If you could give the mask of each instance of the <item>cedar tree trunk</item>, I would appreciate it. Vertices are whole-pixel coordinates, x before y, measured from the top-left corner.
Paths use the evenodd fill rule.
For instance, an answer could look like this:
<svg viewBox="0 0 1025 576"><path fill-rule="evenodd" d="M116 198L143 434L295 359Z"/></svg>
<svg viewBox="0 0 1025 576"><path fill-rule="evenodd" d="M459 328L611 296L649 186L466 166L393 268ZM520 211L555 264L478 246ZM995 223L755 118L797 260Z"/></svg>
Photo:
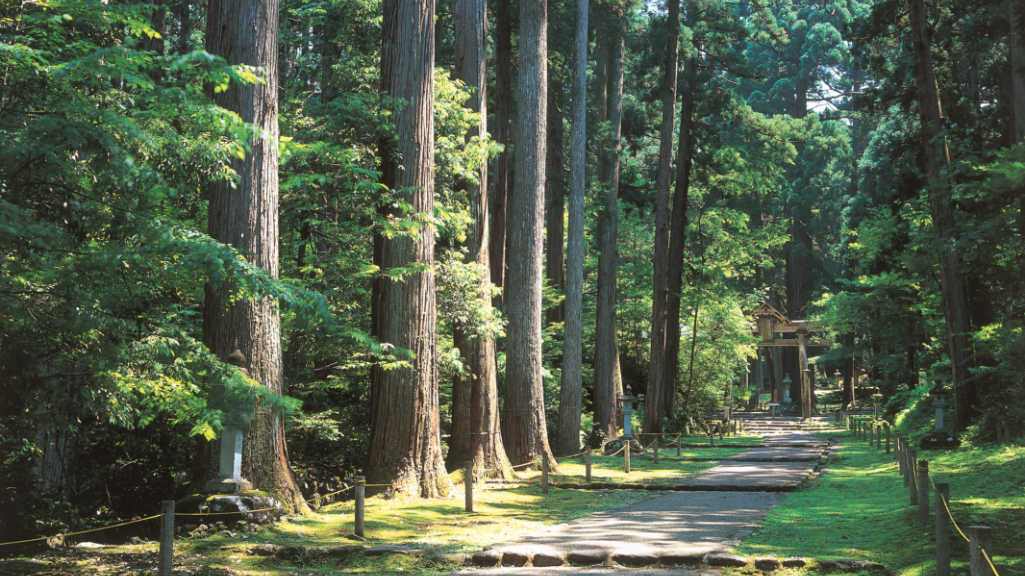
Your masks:
<svg viewBox="0 0 1025 576"><path fill-rule="evenodd" d="M663 405L665 413L672 419L675 414L675 397L679 373L681 303L683 282L683 264L685 252L688 221L687 213L690 177L692 164L695 97L697 86L697 76L693 59L687 56L684 62L684 81L680 89L681 108L677 163L676 181L671 215L668 263L668 284L666 314L666 356L663 388L664 400Z"/></svg>
<svg viewBox="0 0 1025 576"><path fill-rule="evenodd" d="M563 455L575 454L580 448L580 423L582 407L582 305L584 226L584 200L586 157L586 103L588 0L578 0L576 5L575 48L573 75L572 120L570 158L570 182L567 206L568 214L566 273L565 323L563 347L563 363L559 411L559 425L555 445L556 454Z"/></svg>
<svg viewBox="0 0 1025 576"><path fill-rule="evenodd" d="M679 0L667 0L668 17L666 50L662 92L662 118L660 132L660 145L656 186L656 208L653 259L653 291L651 341L648 383L645 400L645 417L642 429L648 433L661 433L665 413L666 359L666 311L668 288L668 258L670 203L678 66L679 56Z"/></svg>
<svg viewBox="0 0 1025 576"><path fill-rule="evenodd" d="M606 438L615 438L617 397L616 380L617 332L616 319L617 209L621 138L624 44L622 33L623 25L621 18L615 25L616 29L611 40L608 64L608 117L611 137L602 153L605 159L602 163L607 171L602 176L605 194L602 210L598 217L598 244L600 252L598 261L594 367L595 427L605 433Z"/></svg>
<svg viewBox="0 0 1025 576"><path fill-rule="evenodd" d="M564 218L565 214L564 201L563 141L564 131L560 110L561 96L561 86L557 80L550 79L548 102L548 129L546 195L546 261L546 277L549 286L561 292L565 289L563 244L564 240ZM559 323L564 321L564 302L546 310L546 324Z"/></svg>
<svg viewBox="0 0 1025 576"><path fill-rule="evenodd" d="M495 159L493 170L493 192L491 196L491 228L489 242L489 250L491 265L491 282L502 291L494 299L495 306L499 306L503 303L506 268L506 232L507 206L509 187L510 129L510 119L512 104L512 18L510 0L498 0L495 44L496 62L495 90L496 94L495 127L495 140L505 148Z"/></svg>
<svg viewBox="0 0 1025 576"><path fill-rule="evenodd" d="M941 174L942 167L950 161L945 138L938 137L942 126L942 114L937 92L929 43L927 14L923 0L910 0L910 16L914 49L916 82L920 112L921 141L929 182L930 213L932 217L939 261L941 291L948 338L948 351L951 363L955 403L955 425L962 430L970 424L976 399L974 387L969 378L969 349L968 334L971 329L968 318L966 293L959 271L958 255L954 249L955 227L949 180Z"/></svg>
<svg viewBox="0 0 1025 576"><path fill-rule="evenodd" d="M543 216L545 179L547 90L547 0L522 0L520 4L520 49L518 88L516 178L508 202L508 254L508 279L505 297L508 316L505 397L502 425L503 440L514 464L523 464L539 460L543 453L549 453L543 396L542 369L542 338Z"/></svg>
<svg viewBox="0 0 1025 576"><path fill-rule="evenodd" d="M465 361L468 375L456 377L453 386L451 437L446 467L451 470L464 466L467 461L472 462L476 474L512 479L512 470L502 442L499 423L495 343L491 335L470 333L462 326L455 326L454 341ZM455 38L455 76L474 89L466 105L479 115L479 124L467 134L468 138L486 135L486 103L485 66L486 44L486 0L455 0L453 11ZM477 263L485 273L481 278L477 297L485 308L492 304L487 290L490 284L488 233L489 220L486 177L488 168L482 164L476 175L476 181L461 181L458 185L465 189L470 200L470 209L473 219L465 244L468 258Z"/></svg>
<svg viewBox="0 0 1025 576"><path fill-rule="evenodd" d="M211 183L209 190L209 233L212 238L235 248L251 259L251 263L266 270L276 279L279 271L278 189L277 39L278 33L278 0L211 0L207 13L206 51L225 57L230 64L244 64L260 67L266 71L265 83L246 85L235 84L213 97L216 104L239 115L243 121L253 124L266 132L266 139L253 140L243 160L233 160L232 167L239 176L238 182L220 181ZM247 360L245 366L252 378L276 394L282 394L283 376L280 323L276 302L269 300L233 300L227 286L217 287L206 285L205 292L203 343L223 361L238 347ZM289 467L281 412L257 406L256 417L244 436L242 473L256 489L272 493L286 505L308 512ZM200 461L217 463L219 442L201 444Z"/></svg>
<svg viewBox="0 0 1025 576"><path fill-rule="evenodd" d="M410 367L385 370L379 364L371 370L371 424L366 478L369 484L400 483L398 490L428 498L447 495L452 487L442 461L438 412L437 328L433 264L434 228L422 223L417 236L384 236L378 233L374 239L374 262L381 272L372 288L372 334L377 340L411 352ZM411 206L413 214L402 214L392 201L382 206L382 217L409 217L433 213L434 156L433 93L434 35L434 0L385 0L383 7L383 43L381 57L381 92L405 104L394 112L395 138L382 137L380 144L381 182L400 199ZM390 278L387 273L394 268L415 268L400 278Z"/></svg>

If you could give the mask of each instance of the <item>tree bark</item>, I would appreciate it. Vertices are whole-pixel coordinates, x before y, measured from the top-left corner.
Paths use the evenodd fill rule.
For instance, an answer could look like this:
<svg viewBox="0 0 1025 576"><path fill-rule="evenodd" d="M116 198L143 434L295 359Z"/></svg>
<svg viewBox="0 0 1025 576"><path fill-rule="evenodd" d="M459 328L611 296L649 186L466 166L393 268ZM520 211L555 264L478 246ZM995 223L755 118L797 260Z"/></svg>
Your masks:
<svg viewBox="0 0 1025 576"><path fill-rule="evenodd" d="M213 98L217 105L239 114L242 120L265 131L266 139L254 140L244 159L233 160L232 167L239 177L237 182L221 181L210 183L209 234L214 240L230 245L249 257L254 265L267 270L273 278L278 278L279 260L278 200L278 163L277 64L278 0L211 0L207 13L206 51L225 57L229 63L257 66L266 71L265 83L246 85L233 84ZM252 378L276 394L282 394L283 378L280 325L276 303L271 300L233 299L227 286L207 286L205 292L203 343L223 361L237 348L247 358L245 366ZM258 407L255 420L245 433L241 473L258 489L272 493L286 505L308 512L289 468L281 411ZM201 444L200 461L209 456L216 463L219 442Z"/></svg>
<svg viewBox="0 0 1025 576"><path fill-rule="evenodd" d="M555 288L561 292L565 289L563 244L564 238L565 197L564 192L563 149L564 130L560 111L561 89L556 80L550 79L547 119L548 127L546 195L546 260L546 277L550 288ZM546 324L564 322L564 302L546 311Z"/></svg>
<svg viewBox="0 0 1025 576"><path fill-rule="evenodd" d="M411 352L410 367L385 370L378 364L371 370L371 424L366 478L369 484L398 483L397 490L427 497L444 496L453 488L442 462L438 416L437 329L433 264L434 228L421 223L416 237L407 235L386 237L378 233L374 239L374 262L381 271L372 288L372 334L380 341ZM381 92L405 104L394 112L395 138L383 137L380 144L381 182L411 208L412 214L402 214L392 202L380 208L385 217L408 217L433 213L434 158L433 87L434 41L434 0L385 0L383 7L383 41L381 57ZM418 267L399 279L386 275L394 268Z"/></svg>
<svg viewBox="0 0 1025 576"><path fill-rule="evenodd" d="M623 19L617 16L609 43L607 107L610 138L602 152L605 172L602 176L604 191L603 206L598 218L598 244L600 252L598 261L594 361L595 418L593 424L609 438L613 438L616 433L615 417L617 404L616 374L617 337L616 310L618 193L621 139L624 49L623 31Z"/></svg>
<svg viewBox="0 0 1025 576"><path fill-rule="evenodd" d="M503 304L506 269L506 233L507 205L509 188L510 128L510 119L512 103L512 18L510 0L498 0L496 11L497 15L495 47L496 59L495 90L496 94L495 127L495 140L505 148L495 159L493 170L493 191L491 195L491 227L489 252L491 259L491 282L502 291L494 299L494 305L499 306Z"/></svg>
<svg viewBox="0 0 1025 576"><path fill-rule="evenodd" d="M929 183L930 212L932 217L940 270L940 282L948 339L948 352L951 360L955 405L955 422L958 429L963 429L970 424L976 402L976 392L970 380L968 334L971 329L968 318L966 290L959 273L958 257L954 247L956 233L949 180L941 174L942 167L950 162L945 138L938 137L942 127L942 114L937 92L929 43L927 14L923 0L910 0L910 14L915 60L914 64L920 113L921 141Z"/></svg>
<svg viewBox="0 0 1025 576"><path fill-rule="evenodd" d="M476 474L511 479L513 475L500 432L496 370L495 342L492 336L468 333L464 326L455 326L454 341L465 361L468 376L456 377L453 387L451 437L446 467L451 471L470 461ZM479 124L467 134L468 138L487 134L485 68L486 46L486 0L455 0L453 11L455 35L455 75L474 91L465 105L479 115ZM465 244L468 258L477 263L485 272L489 271L487 175L487 165L482 165L476 175L476 182L464 181L457 184L466 190L473 219ZM478 295L482 306L490 307L489 292L490 278L487 273L481 277Z"/></svg>
<svg viewBox="0 0 1025 576"><path fill-rule="evenodd" d="M582 405L582 305L584 226L584 198L586 163L586 115L587 41L589 0L578 0L576 6L575 41L575 56L573 74L572 121L570 157L570 181L568 207L565 319L562 378L560 392L559 423L555 448L557 455L575 454L580 448L580 424Z"/></svg>
<svg viewBox="0 0 1025 576"><path fill-rule="evenodd" d="M190 5L189 0L180 0L178 7L178 15L180 26L177 49L178 54L184 54L190 52L190 38L192 27Z"/></svg>
<svg viewBox="0 0 1025 576"><path fill-rule="evenodd" d="M1014 143L1020 143L1025 141L1025 31L1022 27L1025 23L1025 4L1020 0L1007 0L1006 4L1011 33L1009 39L1009 57L1011 72L1013 119L1014 117L1013 127Z"/></svg>
<svg viewBox="0 0 1025 576"><path fill-rule="evenodd" d="M693 153L695 96L697 88L697 78L695 63L690 56L684 59L684 81L680 89L681 106L676 179L671 216L668 262L668 283L666 313L666 365L663 384L664 399L663 404L665 413L672 419L675 413L675 398L679 368L681 303L683 283L683 264L686 247L688 196Z"/></svg>
<svg viewBox="0 0 1025 576"><path fill-rule="evenodd" d="M508 279L506 294L508 324L505 399L502 425L503 439L515 465L537 461L544 454L552 455L548 444L543 395L541 318L542 314L543 222L546 147L545 140L547 104L547 0L522 0L520 4L520 48L518 88L516 178L509 200L507 244L516 248L508 253Z"/></svg>
<svg viewBox="0 0 1025 576"><path fill-rule="evenodd" d="M667 24L668 39L666 45L665 63L662 93L662 118L660 130L660 146L656 186L657 190L654 238L652 320L650 358L643 428L646 433L661 433L665 413L666 357L666 310L668 290L668 261L670 202L678 67L679 61L679 0L667 0L668 19Z"/></svg>

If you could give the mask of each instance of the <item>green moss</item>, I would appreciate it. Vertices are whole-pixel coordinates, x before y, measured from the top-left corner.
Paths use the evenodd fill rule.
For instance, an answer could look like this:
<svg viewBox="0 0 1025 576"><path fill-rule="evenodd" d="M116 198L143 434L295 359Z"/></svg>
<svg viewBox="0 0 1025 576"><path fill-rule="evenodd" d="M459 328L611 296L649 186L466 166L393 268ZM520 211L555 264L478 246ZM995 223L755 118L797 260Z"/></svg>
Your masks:
<svg viewBox="0 0 1025 576"><path fill-rule="evenodd" d="M816 486L791 495L767 517L760 529L743 543L737 552L744 555L803 556L830 560L837 559L873 560L884 563L890 571L910 576L934 574L934 543L933 526L918 526L918 507L909 505L909 496L892 457L845 432L833 432L824 434L842 439L843 443ZM919 452L929 458L933 481L951 483L951 512L965 531L969 525L986 524L994 528L995 561L1001 576L1025 574L1025 543L1022 539L1025 501L1021 478L1025 478L1025 450L1019 446L942 452ZM968 547L955 532L952 544L953 574L967 573Z"/></svg>

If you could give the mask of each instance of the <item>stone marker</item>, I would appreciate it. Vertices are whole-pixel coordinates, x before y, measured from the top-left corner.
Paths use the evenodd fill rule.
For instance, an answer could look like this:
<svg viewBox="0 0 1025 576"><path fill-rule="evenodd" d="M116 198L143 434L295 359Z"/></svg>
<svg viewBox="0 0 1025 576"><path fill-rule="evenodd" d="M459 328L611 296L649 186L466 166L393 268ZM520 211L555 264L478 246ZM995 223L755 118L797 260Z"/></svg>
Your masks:
<svg viewBox="0 0 1025 576"><path fill-rule="evenodd" d="M242 477L241 473L243 430L238 426L229 423L223 427L220 434L219 445L218 476L205 484L205 490L213 493L232 494L251 490L252 486L250 482ZM250 376L244 366L245 358L238 349L228 356L228 363L237 367L246 377Z"/></svg>

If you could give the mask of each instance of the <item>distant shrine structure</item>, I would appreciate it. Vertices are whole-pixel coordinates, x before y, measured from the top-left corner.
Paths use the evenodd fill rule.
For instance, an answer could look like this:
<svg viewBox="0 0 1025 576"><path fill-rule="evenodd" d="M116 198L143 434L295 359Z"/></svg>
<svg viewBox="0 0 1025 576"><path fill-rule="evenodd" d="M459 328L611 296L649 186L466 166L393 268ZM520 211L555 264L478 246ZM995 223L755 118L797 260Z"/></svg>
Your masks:
<svg viewBox="0 0 1025 576"><path fill-rule="evenodd" d="M758 339L758 354L755 364L755 379L759 386L763 386L767 379L772 382L772 402L789 402L789 386L783 386L787 376L780 378L779 363L770 361L769 355L765 353L769 348L786 347L797 347L799 358L799 375L787 375L800 386L801 412L803 418L808 418L812 416L811 371L808 365L808 348L818 347L823 348L832 346L832 342L824 339L813 340L809 337L823 329L815 321L801 320L791 320L767 303L763 303L755 312L756 328L753 333ZM771 373L770 379L765 377Z"/></svg>

